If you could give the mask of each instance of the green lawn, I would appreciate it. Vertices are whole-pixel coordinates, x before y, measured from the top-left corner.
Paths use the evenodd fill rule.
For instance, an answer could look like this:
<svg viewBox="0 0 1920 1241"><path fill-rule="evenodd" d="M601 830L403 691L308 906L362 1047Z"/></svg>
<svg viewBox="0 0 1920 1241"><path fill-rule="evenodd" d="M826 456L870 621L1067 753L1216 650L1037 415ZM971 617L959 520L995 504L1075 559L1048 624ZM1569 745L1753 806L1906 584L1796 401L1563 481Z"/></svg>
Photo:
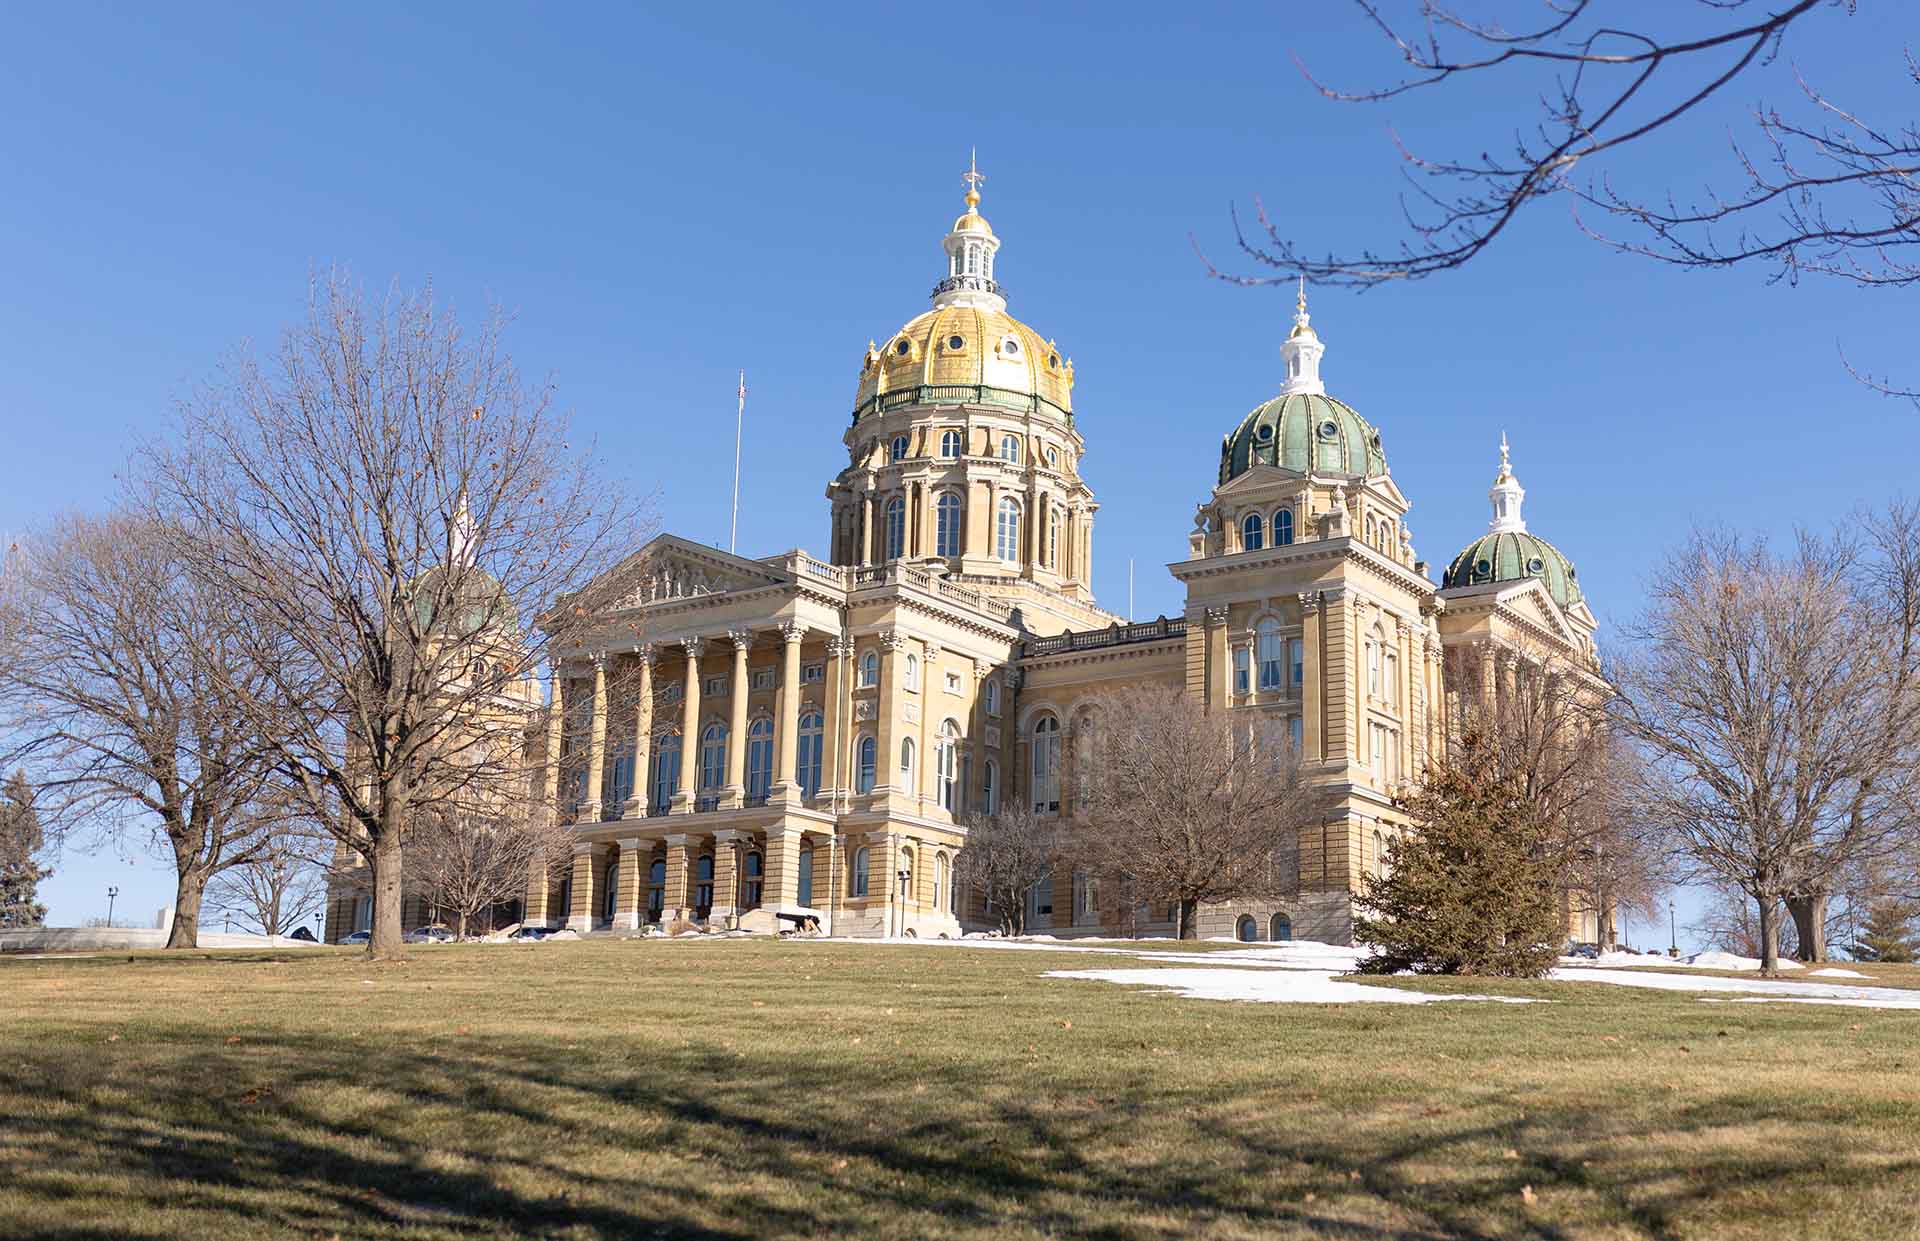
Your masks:
<svg viewBox="0 0 1920 1241"><path fill-rule="evenodd" d="M1552 1004L1315 1007L1187 1001L1097 982L1040 979L1043 969L1151 965L1121 957L824 943L599 941L416 950L406 964L374 967L350 951L0 961L0 1237L1109 1237L1902 1237L1920 1236L1920 1013L1792 1005L1704 1004L1688 996L1595 985L1421 980L1418 987L1546 997Z"/></svg>

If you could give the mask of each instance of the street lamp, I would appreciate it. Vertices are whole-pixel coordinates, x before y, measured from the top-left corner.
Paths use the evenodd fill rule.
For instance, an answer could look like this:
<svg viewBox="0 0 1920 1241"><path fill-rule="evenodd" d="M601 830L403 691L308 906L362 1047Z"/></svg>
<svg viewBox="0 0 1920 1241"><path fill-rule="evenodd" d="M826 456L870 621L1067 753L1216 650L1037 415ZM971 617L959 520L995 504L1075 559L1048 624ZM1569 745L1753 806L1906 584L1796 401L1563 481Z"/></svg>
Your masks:
<svg viewBox="0 0 1920 1241"><path fill-rule="evenodd" d="M902 866L897 873L900 890L899 913L899 928L898 933L903 936L906 928L906 904L912 871Z"/></svg>
<svg viewBox="0 0 1920 1241"><path fill-rule="evenodd" d="M113 927L113 918L114 902L117 900L118 890L117 886L109 886L107 893L109 897L109 915L107 921L108 928Z"/></svg>
<svg viewBox="0 0 1920 1241"><path fill-rule="evenodd" d="M1677 945L1677 924L1675 910L1675 902L1670 898L1669 903L1670 925L1670 957L1677 958L1678 954Z"/></svg>

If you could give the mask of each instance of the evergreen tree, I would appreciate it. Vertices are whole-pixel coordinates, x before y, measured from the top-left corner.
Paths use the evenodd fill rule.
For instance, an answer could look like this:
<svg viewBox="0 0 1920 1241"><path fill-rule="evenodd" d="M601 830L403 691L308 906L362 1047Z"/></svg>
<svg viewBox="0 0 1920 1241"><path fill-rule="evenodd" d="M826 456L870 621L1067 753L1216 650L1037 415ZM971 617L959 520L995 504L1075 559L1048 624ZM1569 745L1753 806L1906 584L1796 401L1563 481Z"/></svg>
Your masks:
<svg viewBox="0 0 1920 1241"><path fill-rule="evenodd" d="M1852 954L1857 960L1884 963L1912 963L1916 957L1916 940L1913 927L1914 907L1906 902L1888 898L1874 901L1869 907L1867 918L1858 940L1851 947Z"/></svg>
<svg viewBox="0 0 1920 1241"><path fill-rule="evenodd" d="M1509 769L1504 774L1497 747L1484 727L1469 725L1453 750L1431 768L1416 790L1398 802L1413 820L1403 836L1391 844L1384 875L1369 880L1356 900L1355 941L1373 946L1377 954L1362 965L1362 971L1537 977L1555 961L1565 932L1559 912L1551 827L1547 816Z"/></svg>
<svg viewBox="0 0 1920 1241"><path fill-rule="evenodd" d="M7 782L4 795L0 797L0 929L35 927L43 924L46 908L35 900L38 881L51 874L51 870L39 867L34 859L44 842L30 787L23 772L17 770Z"/></svg>

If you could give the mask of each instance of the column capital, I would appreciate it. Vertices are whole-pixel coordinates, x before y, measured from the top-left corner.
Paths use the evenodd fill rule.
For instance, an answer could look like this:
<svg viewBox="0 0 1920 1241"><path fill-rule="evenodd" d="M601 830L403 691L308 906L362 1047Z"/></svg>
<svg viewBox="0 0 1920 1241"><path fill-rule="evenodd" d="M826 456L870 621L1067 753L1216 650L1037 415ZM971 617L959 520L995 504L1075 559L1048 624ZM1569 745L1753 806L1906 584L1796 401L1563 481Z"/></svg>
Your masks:
<svg viewBox="0 0 1920 1241"><path fill-rule="evenodd" d="M685 848L690 842L691 838L689 833L670 833L663 838L668 846Z"/></svg>
<svg viewBox="0 0 1920 1241"><path fill-rule="evenodd" d="M750 629L729 629L725 637L734 647L737 653L744 653L752 648L754 641L755 634Z"/></svg>
<svg viewBox="0 0 1920 1241"><path fill-rule="evenodd" d="M647 665L652 666L657 665L659 654L655 644L650 642L632 644L628 652Z"/></svg>
<svg viewBox="0 0 1920 1241"><path fill-rule="evenodd" d="M925 655L929 662L936 659L942 655L944 648L937 643L929 641L925 645Z"/></svg>
<svg viewBox="0 0 1920 1241"><path fill-rule="evenodd" d="M808 631L807 626L797 621L791 621L782 625L779 631L784 642L789 644L801 642Z"/></svg>
<svg viewBox="0 0 1920 1241"><path fill-rule="evenodd" d="M596 673L604 673L608 659L608 653L604 648L589 653L587 658L590 665Z"/></svg>
<svg viewBox="0 0 1920 1241"><path fill-rule="evenodd" d="M842 635L829 638L826 645L827 655L842 658L851 656L855 648L855 643L851 638Z"/></svg>
<svg viewBox="0 0 1920 1241"><path fill-rule="evenodd" d="M907 635L897 630L892 630L880 635L881 647L890 652L897 652L904 649L908 642Z"/></svg>
<svg viewBox="0 0 1920 1241"><path fill-rule="evenodd" d="M750 843L754 834L737 828L717 829L714 834L716 844Z"/></svg>
<svg viewBox="0 0 1920 1241"><path fill-rule="evenodd" d="M1211 606L1204 609L1205 624L1210 627L1224 624L1228 621L1229 608L1225 606Z"/></svg>
<svg viewBox="0 0 1920 1241"><path fill-rule="evenodd" d="M699 637L684 638L679 643L689 658L697 659L705 652L706 639Z"/></svg>

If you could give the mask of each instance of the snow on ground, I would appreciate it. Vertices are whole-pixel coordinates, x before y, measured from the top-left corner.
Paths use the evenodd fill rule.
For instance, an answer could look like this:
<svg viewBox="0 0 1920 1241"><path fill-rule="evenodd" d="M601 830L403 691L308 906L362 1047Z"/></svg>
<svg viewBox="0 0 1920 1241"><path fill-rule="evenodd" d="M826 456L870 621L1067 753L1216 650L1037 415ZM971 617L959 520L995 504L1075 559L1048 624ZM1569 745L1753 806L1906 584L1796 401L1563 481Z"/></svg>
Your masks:
<svg viewBox="0 0 1920 1241"><path fill-rule="evenodd" d="M1734 972L1759 971L1761 964L1760 960L1717 951L1709 951L1678 958L1610 950L1596 958L1561 957L1562 966L1579 968L1678 969L1704 969ZM1804 968L1800 963L1783 958L1778 962L1781 969L1795 970Z"/></svg>
<svg viewBox="0 0 1920 1241"><path fill-rule="evenodd" d="M1420 1004L1439 1001L1485 1001L1520 1004L1536 1002L1528 999L1477 995L1421 993L1336 980L1331 972L1317 970L1217 968L1170 968L1066 970L1048 971L1044 977L1092 980L1144 987L1193 999L1234 1000L1273 1003L1343 1004L1348 1003Z"/></svg>
<svg viewBox="0 0 1920 1241"><path fill-rule="evenodd" d="M1844 968L1833 967L1812 970L1809 976L1814 977L1841 977L1861 979L1869 978L1870 975Z"/></svg>
<svg viewBox="0 0 1920 1241"><path fill-rule="evenodd" d="M1763 979L1723 978L1608 969L1561 967L1550 972L1548 978L1561 981L1598 982L1635 987L1690 992L1716 993L1716 1002L1721 1002L1730 993L1736 1002L1794 1002L1894 1009L1920 1009L1920 990L1882 987L1857 987L1833 984Z"/></svg>

